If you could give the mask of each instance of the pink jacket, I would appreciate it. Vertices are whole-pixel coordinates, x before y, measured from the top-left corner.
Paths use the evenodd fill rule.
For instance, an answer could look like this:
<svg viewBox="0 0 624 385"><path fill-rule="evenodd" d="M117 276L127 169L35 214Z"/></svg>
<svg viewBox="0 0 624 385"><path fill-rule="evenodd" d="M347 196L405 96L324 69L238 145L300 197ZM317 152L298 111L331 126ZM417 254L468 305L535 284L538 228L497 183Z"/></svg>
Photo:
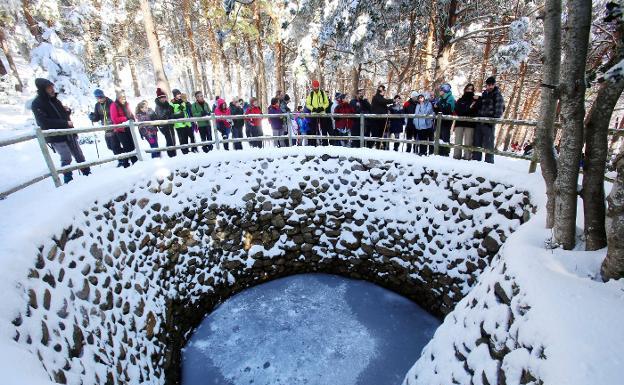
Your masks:
<svg viewBox="0 0 624 385"><path fill-rule="evenodd" d="M120 124L134 118L132 115L129 104L126 101L125 108L127 112L128 110L129 117L124 113L124 109L119 106L117 102L115 102L110 105L110 113L111 121L115 124ZM122 128L116 128L112 131L117 132L124 132L126 128L120 127Z"/></svg>
<svg viewBox="0 0 624 385"><path fill-rule="evenodd" d="M221 99L217 99L217 107L214 112L216 116L226 116L231 114L229 107L227 107L225 100ZM215 121L219 124L223 124L226 127L230 127L231 125L229 121L225 119L218 119ZM224 104L226 106L224 110L223 108Z"/></svg>

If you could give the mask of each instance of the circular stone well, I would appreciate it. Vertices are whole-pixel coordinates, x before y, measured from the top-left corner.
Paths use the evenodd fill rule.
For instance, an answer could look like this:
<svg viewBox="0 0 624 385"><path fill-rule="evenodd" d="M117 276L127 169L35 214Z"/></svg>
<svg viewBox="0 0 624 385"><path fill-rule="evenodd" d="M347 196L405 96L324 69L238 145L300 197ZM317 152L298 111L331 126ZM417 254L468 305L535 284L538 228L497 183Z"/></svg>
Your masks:
<svg viewBox="0 0 624 385"><path fill-rule="evenodd" d="M210 157L200 166L182 166L163 175L133 182L125 193L83 208L70 225L44 239L22 284L25 299L22 311L13 321L16 342L27 347L39 360L53 381L74 384L178 384L180 379L181 350L193 330L216 305L246 288L283 276L313 272L321 272L370 281L411 299L435 316L443 317L469 292L511 232L527 219L533 209L526 190L451 168L448 161L432 170L430 161L386 154L384 160L338 155L338 150L309 150L307 155L279 152L272 157L217 154L225 159Z"/></svg>

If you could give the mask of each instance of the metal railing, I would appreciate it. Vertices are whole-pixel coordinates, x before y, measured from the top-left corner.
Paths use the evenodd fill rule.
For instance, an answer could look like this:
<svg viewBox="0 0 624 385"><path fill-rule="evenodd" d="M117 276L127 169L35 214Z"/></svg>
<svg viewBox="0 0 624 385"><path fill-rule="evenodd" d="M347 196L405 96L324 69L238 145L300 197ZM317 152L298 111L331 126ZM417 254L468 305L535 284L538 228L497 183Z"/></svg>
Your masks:
<svg viewBox="0 0 624 385"><path fill-rule="evenodd" d="M480 147L440 142L443 121L501 124L516 126L537 127L537 121L488 118L475 118L443 115L387 114L356 114L310 113L296 114L289 112L280 114L259 114L216 116L212 114L208 116L179 119L145 121L141 122L129 121L122 124L74 128L43 130L38 126L33 134L27 134L0 141L0 148L36 139L49 171L0 193L0 199L45 179L51 177L56 187L62 186L59 175L63 173L125 159L135 157L140 161L144 160L143 153L158 153L166 151L189 149L213 145L218 150L222 144L233 143L278 141L289 146L298 145L294 141L313 140L334 142L338 141L359 143L359 147L365 147L367 142L374 142L382 144L398 143L403 144L432 146L434 155L439 155L441 147L452 149L457 148L470 151L536 162L535 157ZM134 151L99 159L56 168L46 141L48 137L108 131L121 127L129 129L135 147ZM208 121L213 140L140 150L138 127L143 126L172 126L177 123L197 122ZM366 136L365 124L372 119L429 119L433 121L434 141ZM278 136L261 136L223 139L219 137L216 121L244 119L266 119L286 118L287 134ZM321 135L293 134L292 122L295 115L308 118L345 119L359 119L360 131L359 135ZM624 136L624 131L609 129L609 135Z"/></svg>

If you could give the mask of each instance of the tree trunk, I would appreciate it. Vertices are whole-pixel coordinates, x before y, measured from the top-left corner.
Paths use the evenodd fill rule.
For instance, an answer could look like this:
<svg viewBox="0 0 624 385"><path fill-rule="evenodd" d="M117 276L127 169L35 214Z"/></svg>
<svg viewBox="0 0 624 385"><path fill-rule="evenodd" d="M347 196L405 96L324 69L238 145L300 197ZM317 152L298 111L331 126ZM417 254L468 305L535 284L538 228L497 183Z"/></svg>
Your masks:
<svg viewBox="0 0 624 385"><path fill-rule="evenodd" d="M441 29L439 32L438 53L436 57L436 63L434 79L435 85L437 87L445 81L445 77L450 61L453 50L453 45L451 42L451 36L446 32L454 29L457 19L457 10L458 0L450 0L448 3L448 11L446 14L446 23L439 26Z"/></svg>
<svg viewBox="0 0 624 385"><path fill-rule="evenodd" d="M276 90L280 90L284 93L286 93L285 74L285 69L284 58L285 54L284 51L283 42L280 40L275 43L275 54L276 58L275 63Z"/></svg>
<svg viewBox="0 0 624 385"><path fill-rule="evenodd" d="M555 207L554 242L567 250L574 249L576 238L576 223L579 167L583 142L583 132L585 109L585 71L591 22L591 15L592 5L590 1L584 0L568 0L568 14L564 44L564 61L562 67L561 98L560 96L561 110L562 135L557 177L555 181Z"/></svg>
<svg viewBox="0 0 624 385"><path fill-rule="evenodd" d="M200 68L201 84L201 88L203 95L207 97L208 100L213 100L214 95L210 86L208 83L208 79L206 71L206 63L204 59L202 46L200 45L198 48L198 57Z"/></svg>
<svg viewBox="0 0 624 385"><path fill-rule="evenodd" d="M258 66L258 70L259 88L262 88L262 93L264 97L261 99L259 99L262 110L269 105L267 81L266 76L266 72L264 60L264 55L262 41L262 26L261 21L260 6L258 2L254 2L254 14L253 18L257 32L256 41L256 58Z"/></svg>
<svg viewBox="0 0 624 385"><path fill-rule="evenodd" d="M617 173L611 192L607 198L608 208L606 215L606 222L608 246L607 255L601 266L601 273L603 280L616 279L624 278L624 153L620 153L614 163Z"/></svg>
<svg viewBox="0 0 624 385"><path fill-rule="evenodd" d="M435 64L433 55L433 51L435 42L435 27L436 29L435 20L435 13L430 16L429 21L427 38L425 46L425 65L424 88L426 91L430 88L433 82L433 75Z"/></svg>
<svg viewBox="0 0 624 385"><path fill-rule="evenodd" d="M524 86L527 65L525 61L521 64L519 85L517 91L515 91L516 95L516 99L513 108L513 112L512 119L515 120L518 118L518 112L520 101ZM507 130L505 137L504 145L503 150L507 151L509 147L512 138L512 134L513 126L510 125Z"/></svg>
<svg viewBox="0 0 624 385"><path fill-rule="evenodd" d="M132 56L132 52L128 46L127 52L128 62L131 74L132 82L133 87L134 97L139 97L141 96L139 83L137 75L136 66L134 59Z"/></svg>
<svg viewBox="0 0 624 385"><path fill-rule="evenodd" d="M149 48L150 58L154 73L154 76L157 87L162 89L167 95L171 95L171 89L164 69L161 50L158 36L155 29L152 15L148 0L140 0L140 6L143 17L143 21Z"/></svg>
<svg viewBox="0 0 624 385"><path fill-rule="evenodd" d="M493 32L489 31L487 36L486 43L484 49L483 62L482 60L479 75L476 85L475 90L480 92L483 88L483 84L486 76L486 71L488 66L489 60L491 53ZM488 26L491 26L491 22Z"/></svg>
<svg viewBox="0 0 624 385"><path fill-rule="evenodd" d="M554 212L555 198L554 183L557 176L557 165L555 157L553 140L555 115L557 103L560 74L561 50L561 15L562 11L561 0L546 0L544 12L543 80L541 86L540 112L536 130L536 145L535 150L539 159L541 171L546 185L547 203L547 208L546 228L554 228Z"/></svg>
<svg viewBox="0 0 624 385"><path fill-rule="evenodd" d="M14 76L17 82L15 88L17 92L22 92L23 88L23 84L19 76L18 70L16 65L11 54L6 37L2 28L0 28L0 44L7 60L13 76Z"/></svg>
<svg viewBox="0 0 624 385"><path fill-rule="evenodd" d="M351 69L351 89L353 97L357 94L357 90L360 88L359 85L361 71L362 65L358 63L358 67L354 66Z"/></svg>
<svg viewBox="0 0 624 385"><path fill-rule="evenodd" d="M30 12L30 6L28 0L22 0L22 10L29 30L38 43L43 42L42 31L38 24Z"/></svg>
<svg viewBox="0 0 624 385"><path fill-rule="evenodd" d="M190 57L192 64L192 82L194 89L191 89L193 93L199 90L201 81L200 74L197 57L197 50L193 34L193 29L191 23L191 14L192 12L191 7L190 0L182 0L182 4L184 24L187 40L189 47L190 53Z"/></svg>
<svg viewBox="0 0 624 385"><path fill-rule="evenodd" d="M612 113L618 100L624 89L624 80L620 80L614 83L610 81L603 83L598 91L596 98L587 116L585 127L585 140L586 144L583 171L583 187L582 191L584 215L584 231L586 238L586 250L597 250L605 247L607 243L605 225L605 202L604 179L608 148L608 129Z"/></svg>

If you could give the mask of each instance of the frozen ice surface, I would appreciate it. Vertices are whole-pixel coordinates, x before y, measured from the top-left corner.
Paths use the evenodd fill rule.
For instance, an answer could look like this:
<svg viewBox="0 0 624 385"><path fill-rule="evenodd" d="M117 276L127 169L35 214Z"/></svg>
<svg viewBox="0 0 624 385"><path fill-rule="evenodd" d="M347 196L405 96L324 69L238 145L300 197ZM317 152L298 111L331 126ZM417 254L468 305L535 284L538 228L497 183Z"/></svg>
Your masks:
<svg viewBox="0 0 624 385"><path fill-rule="evenodd" d="M405 374L439 325L439 321L408 299L370 283L324 274L304 274L280 279L248 289L230 298L204 319L183 351L183 385L205 385L209 384L232 385L252 384L317 385L335 384L348 385L388 385L401 383Z"/></svg>

